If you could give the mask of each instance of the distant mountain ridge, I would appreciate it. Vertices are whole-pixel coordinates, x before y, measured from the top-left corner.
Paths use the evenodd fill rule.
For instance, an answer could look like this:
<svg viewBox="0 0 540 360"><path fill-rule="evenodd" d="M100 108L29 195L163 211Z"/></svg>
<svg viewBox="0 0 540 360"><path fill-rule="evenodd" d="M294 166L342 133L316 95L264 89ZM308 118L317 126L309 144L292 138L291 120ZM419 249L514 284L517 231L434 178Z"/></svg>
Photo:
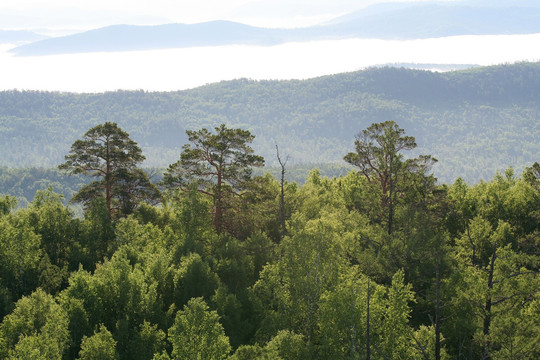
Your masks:
<svg viewBox="0 0 540 360"><path fill-rule="evenodd" d="M42 40L48 38L47 36L36 33L31 31L19 30L0 30L0 43L11 43L28 42Z"/></svg>
<svg viewBox="0 0 540 360"><path fill-rule="evenodd" d="M470 0L457 2L443 2L382 4L366 8L317 26L294 29L283 29L261 28L228 21L214 21L196 24L171 24L148 26L116 25L62 37L46 39L14 48L11 52L20 56L29 56L87 52L125 51L202 46L232 45L237 44L266 46L295 41L310 41L326 39L365 38L392 39L400 40L465 35L496 35L540 33L540 5L530 1L494 2Z"/></svg>
<svg viewBox="0 0 540 360"><path fill-rule="evenodd" d="M182 145L187 142L185 129L213 128L221 123L250 130L256 137L253 145L257 153L265 157L268 165L276 165L275 144L279 145L281 154L290 156L290 164L342 162L343 155L353 150L354 136L372 123L390 120L396 121L408 134L415 137L419 146L416 154L431 154L440 160L433 171L441 181L452 182L458 174L471 182L491 178L497 170L501 171L513 165L517 171L540 160L540 63L520 63L443 73L386 67L303 80L277 81L256 81L245 79L216 83L189 90L170 92L122 91L91 94L82 94L30 91L0 91L0 166L17 167L53 167L62 162L71 144L90 128L106 121L115 121L139 143L147 159L145 166L162 168L178 160Z"/></svg>
<svg viewBox="0 0 540 360"><path fill-rule="evenodd" d="M239 43L257 45L270 45L280 42L276 37L281 31L270 29L263 29L228 21L213 21L199 24L172 24L149 26L121 25L115 25L62 37L52 38L16 47L10 51L17 55L46 55L66 53L129 51L198 46L215 46Z"/></svg>

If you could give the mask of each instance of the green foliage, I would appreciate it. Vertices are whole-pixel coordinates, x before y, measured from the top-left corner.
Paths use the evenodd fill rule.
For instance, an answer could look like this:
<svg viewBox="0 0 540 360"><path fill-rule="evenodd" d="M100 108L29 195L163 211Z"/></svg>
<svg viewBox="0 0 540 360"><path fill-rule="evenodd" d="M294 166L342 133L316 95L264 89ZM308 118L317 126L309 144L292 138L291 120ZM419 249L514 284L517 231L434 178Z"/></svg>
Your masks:
<svg viewBox="0 0 540 360"><path fill-rule="evenodd" d="M539 256L534 244L538 242L538 223L533 220L534 209L537 205L537 194L525 179L515 179L511 168L504 176L498 175L489 183L481 183L469 188L458 183L454 185L450 192L460 211L456 213L460 221L459 227L462 231L455 240L455 255L458 265L450 282L452 291L456 291L461 295L452 297L452 308L455 313L455 324L447 323L446 336L451 342L459 339L453 332L458 331L474 339L472 343L468 340L462 339L460 351L468 352L473 356L489 356L495 358L510 358L518 356L528 356L515 346L519 343L525 349L536 341L534 336L520 325L535 329L535 325L530 323L523 317L523 313L534 307L537 300ZM514 321L521 317L523 321ZM456 328L459 323L462 329Z"/></svg>
<svg viewBox="0 0 540 360"><path fill-rule="evenodd" d="M278 200L279 194L279 185L277 181L268 174L261 176L257 176L245 183L245 187L240 196L227 199L228 205L224 212L224 225L228 233L241 240L245 240L249 235L257 231L262 231L268 234L276 242L280 240L279 217L279 204Z"/></svg>
<svg viewBox="0 0 540 360"><path fill-rule="evenodd" d="M411 341L411 345L409 349L409 353L408 358L413 359L436 359L435 350L435 332L433 326L429 326L421 325L418 330L416 330L412 336L413 340ZM450 360L451 358L446 351L444 347L440 354L440 359L445 360Z"/></svg>
<svg viewBox="0 0 540 360"><path fill-rule="evenodd" d="M135 349L132 343L133 339L137 339L141 342L146 342L148 346L153 347L148 341L155 342L159 350L160 333L149 324L144 325L145 322L152 323L166 317L159 305L162 304L158 299L156 288L156 284L148 284L144 274L140 267L131 265L124 251L120 250L115 253L111 259L97 265L93 275L81 269L70 277L69 286L62 295L69 299L74 299L82 305L83 314L87 315L89 328L94 328L101 324L111 331L117 343L117 347L121 359L131 357L131 350Z"/></svg>
<svg viewBox="0 0 540 360"><path fill-rule="evenodd" d="M41 237L35 233L30 225L23 219L16 217L8 216L4 216L0 218L0 269L2 285L9 289L15 300L24 295L30 294L37 286L37 279L39 275L39 264L43 254L41 247Z"/></svg>
<svg viewBox="0 0 540 360"><path fill-rule="evenodd" d="M226 285L231 292L236 293L246 288L254 283L256 279L252 277L255 273L251 256L247 254L242 243L238 240L228 236L223 235L214 238L210 245L210 252L212 260L213 269L219 277L222 282Z"/></svg>
<svg viewBox="0 0 540 360"><path fill-rule="evenodd" d="M0 197L4 208L0 216L0 357L38 359L112 358L119 359L365 359L497 359L538 359L539 339L540 239L538 169L536 163L517 178L511 169L472 186L460 179L452 185L438 185L429 173L430 157L396 158L392 195L393 230L388 232L388 207L380 182L368 179L361 169L331 179L317 170L313 170L302 185L285 181L285 227L280 223L280 183L269 174L253 177L241 187L242 196L223 198L227 205L222 213L225 232L217 233L211 217L212 199L193 186L167 193L161 206L140 202L130 215L112 220L104 195L91 200L82 218L63 204L63 197L52 190L39 191L26 208L13 209L12 197ZM391 121L378 130L389 124L397 140L404 135Z"/></svg>
<svg viewBox="0 0 540 360"><path fill-rule="evenodd" d="M288 238L284 239L283 244L284 256L278 263L289 294L290 304L289 315L292 321L293 328L306 337L309 342L315 333L316 315L320 299L324 291L334 286L340 272L345 264L343 251L331 223L327 223L323 219L306 224L306 228Z"/></svg>
<svg viewBox="0 0 540 360"><path fill-rule="evenodd" d="M281 330L268 343L266 347L270 353L275 353L280 359L287 360L306 360L310 358L310 355L303 336L287 330Z"/></svg>
<svg viewBox="0 0 540 360"><path fill-rule="evenodd" d="M22 207L27 206L34 197L38 190L46 190L49 188L54 188L56 192L61 193L67 202L80 188L88 183L88 178L82 175L78 175L70 176L55 168L9 168L0 166L0 193L8 194L14 197L17 201L15 205Z"/></svg>
<svg viewBox="0 0 540 360"><path fill-rule="evenodd" d="M213 232L211 218L209 211L211 205L204 199L202 194L198 193L195 188L191 188L185 195L174 199L172 206L178 215L177 220L174 224L175 229L183 240L183 245L181 249L183 254L188 254L192 252L198 253L202 253L207 242L213 236Z"/></svg>
<svg viewBox="0 0 540 360"><path fill-rule="evenodd" d="M79 242L81 246L77 249L78 252L76 260L83 265L87 269L93 269L96 263L109 256L115 251L115 245L113 241L115 238L113 222L109 215L105 199L103 198L97 198L91 201L85 214L85 218L81 223L81 227L79 237Z"/></svg>
<svg viewBox="0 0 540 360"><path fill-rule="evenodd" d="M5 215L15 208L17 201L13 196L5 195L7 196L1 196L0 199L0 215Z"/></svg>
<svg viewBox="0 0 540 360"><path fill-rule="evenodd" d="M82 174L99 179L82 187L75 195L72 200L76 202L82 202L87 205L94 199L98 197L104 197L106 202L109 215L117 217L130 214L141 200L154 200L159 198L159 191L150 181L145 172L136 166L146 159L136 142L129 138L129 134L118 127L116 123L105 122L105 124L96 126L86 132L82 140L75 141L71 147L69 154L65 156L65 163L60 165L59 169L66 170L73 174Z"/></svg>
<svg viewBox="0 0 540 360"><path fill-rule="evenodd" d="M347 272L341 275L339 283L333 291L328 291L323 295L319 319L321 350L322 357L329 358L349 358L354 359L367 353L367 333L368 321L370 328L370 342L378 342L383 334L375 330L382 325L378 322L383 319L384 309L384 298L385 290L383 286L372 283L370 279L360 273L357 268L350 268ZM369 319L367 314L368 305L369 299Z"/></svg>
<svg viewBox="0 0 540 360"><path fill-rule="evenodd" d="M67 314L69 322L68 327L70 338L70 346L66 353L68 359L75 359L79 354L82 339L92 334L93 327L90 326L89 319L87 311L84 307L84 303L82 300L68 297L65 292L58 295L60 304Z"/></svg>
<svg viewBox="0 0 540 360"><path fill-rule="evenodd" d="M523 306L512 306L505 307L504 312L494 319L490 331L491 340L494 345L491 354L494 359L512 359L516 358L529 359L536 359L540 354L540 334L539 336L540 324L539 320L540 311L537 298L532 302L528 302Z"/></svg>
<svg viewBox="0 0 540 360"><path fill-rule="evenodd" d="M153 325L145 321L141 326L135 337L133 338L128 346L127 358L132 359L151 359L153 355L159 353L165 346L165 342L166 336L165 332L157 328L157 325Z"/></svg>
<svg viewBox="0 0 540 360"><path fill-rule="evenodd" d="M223 216L226 208L231 206L229 199L239 195L239 191L245 190L246 184L251 180L252 172L252 167L261 167L265 164L262 156L254 155L254 151L249 145L255 137L248 130L227 128L223 123L215 129L215 135L205 128L197 131L186 131L190 143L184 145L179 161L170 165L164 175L163 183L170 188L179 187L185 189L191 185L197 187L199 192L211 197L214 205L213 214L213 222L217 232L220 233L225 227Z"/></svg>
<svg viewBox="0 0 540 360"><path fill-rule="evenodd" d="M220 316L221 322L232 347L235 348L243 344L248 343L256 329L258 323L252 312L253 308L245 291L238 294L229 293L225 286L220 286L212 298L212 303L215 304L216 310Z"/></svg>
<svg viewBox="0 0 540 360"><path fill-rule="evenodd" d="M258 345L242 345L236 349L235 353L228 360L281 360L277 353L273 352L266 348L264 348Z"/></svg>
<svg viewBox="0 0 540 360"><path fill-rule="evenodd" d="M183 310L178 311L174 324L169 330L168 335L168 339L172 343L173 349L171 354L174 359L210 359L212 360L227 359L228 355L231 350L228 339L225 335L223 328L219 322L219 315L214 311L210 310L202 298L193 298L184 306Z"/></svg>
<svg viewBox="0 0 540 360"><path fill-rule="evenodd" d="M374 185L381 197L381 207L385 210L388 233L391 234L395 227L394 221L398 198L403 197L407 187L407 180L414 179L418 174L420 178L427 176L426 171L435 160L429 156L422 156L404 161L401 151L414 149L417 145L414 137L404 135L405 131L398 126L394 121L384 121L386 122L373 124L357 135L355 142L356 152L350 152L344 157L345 161L359 168L361 173L366 179L369 184ZM407 192L410 196L412 191Z"/></svg>
<svg viewBox="0 0 540 360"><path fill-rule="evenodd" d="M252 279L258 279L260 272L266 264L274 262L276 258L276 247L269 237L260 232L256 232L242 243L246 255L251 257L253 264L253 272Z"/></svg>
<svg viewBox="0 0 540 360"><path fill-rule="evenodd" d="M114 360L118 359L118 355L116 351L116 343L111 334L104 325L101 325L98 332L97 330L92 336L88 337L85 336L82 340L81 349L79 356L79 360Z"/></svg>
<svg viewBox="0 0 540 360"><path fill-rule="evenodd" d="M70 264L71 257L71 253L75 247L76 237L79 231L79 222L73 219L71 211L63 205L63 197L59 194L54 193L51 188L46 191L37 191L33 201L29 206L27 215L30 223L36 233L41 236L41 246L45 251L53 265L61 268Z"/></svg>
<svg viewBox="0 0 540 360"><path fill-rule="evenodd" d="M202 259L200 255L196 254L191 254L182 258L174 278L175 286L175 301L177 308L182 308L192 297L202 297L209 300L219 286L219 278L211 269L207 262Z"/></svg>
<svg viewBox="0 0 540 360"><path fill-rule="evenodd" d="M411 330L408 325L410 314L409 302L414 301L414 293L411 291L413 286L404 283L404 276L403 272L399 271L392 277L392 283L388 291L386 305L383 322L378 330L385 335L381 336L380 352L391 358L406 358L410 347Z"/></svg>
<svg viewBox="0 0 540 360"><path fill-rule="evenodd" d="M68 319L65 312L55 301L53 297L38 289L28 297L23 297L18 301L14 310L11 314L5 317L0 326L0 356L4 358L17 359L21 358L28 359L38 359L43 358L60 360L67 347L69 338L68 325Z"/></svg>

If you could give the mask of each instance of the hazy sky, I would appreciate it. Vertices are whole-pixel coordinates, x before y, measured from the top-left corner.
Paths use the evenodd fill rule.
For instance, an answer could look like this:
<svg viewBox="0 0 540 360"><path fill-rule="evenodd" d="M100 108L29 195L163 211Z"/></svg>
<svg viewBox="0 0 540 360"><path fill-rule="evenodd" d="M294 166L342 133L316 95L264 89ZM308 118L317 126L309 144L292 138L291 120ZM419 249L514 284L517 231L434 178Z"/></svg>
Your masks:
<svg viewBox="0 0 540 360"><path fill-rule="evenodd" d="M271 26L305 26L320 22L377 3L385 2L422 1L433 1L430 0L272 0L0 0L0 27L20 28L41 27L72 27L78 25L82 27L92 26L92 21L99 25L128 21L142 23L184 22L189 23L220 19L227 19L246 22L254 25Z"/></svg>
<svg viewBox="0 0 540 360"><path fill-rule="evenodd" d="M0 44L0 89L27 89L87 92L123 89L170 90L189 88L223 80L245 77L255 79L299 79L356 70L369 66L391 63L476 64L486 65L527 60L540 61L540 34L503 36L459 36L446 38L403 41L356 39L283 44L271 47L241 46L208 47L130 52L91 53L28 57L16 57L7 51L16 44ZM0 0L0 29L33 29L51 35L61 35L86 29L121 23L138 24L161 24L169 22L192 23L220 19L231 20L262 26L287 27L313 25L376 3L391 2L379 0Z"/></svg>

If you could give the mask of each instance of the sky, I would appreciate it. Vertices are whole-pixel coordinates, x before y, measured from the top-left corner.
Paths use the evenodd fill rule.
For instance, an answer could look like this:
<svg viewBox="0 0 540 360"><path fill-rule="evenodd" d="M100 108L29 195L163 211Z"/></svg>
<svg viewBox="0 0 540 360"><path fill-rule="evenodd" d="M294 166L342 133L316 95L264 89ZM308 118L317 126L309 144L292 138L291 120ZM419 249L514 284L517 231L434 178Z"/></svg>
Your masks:
<svg viewBox="0 0 540 360"><path fill-rule="evenodd" d="M194 23L219 19L239 21L253 25L272 27L293 27L313 25L376 3L389 2L378 0L150 0L1 0L0 5L0 17L3 28L56 27L83 27L92 26L92 22L106 25L129 19L141 24L171 22ZM392 0L392 2L409 1L431 1L429 0Z"/></svg>
<svg viewBox="0 0 540 360"><path fill-rule="evenodd" d="M402 41L355 39L282 44L274 46L226 46L127 52L95 53L24 57L16 57L7 51L16 44L0 44L0 90L38 90L88 92L140 89L152 91L166 91L186 89L224 80L247 78L259 80L288 79L304 79L319 76L359 70L371 66L396 63L461 64L494 65L507 62L540 60L540 34L504 36L460 36L445 38ZM219 19L238 21L253 25L273 27L294 27L314 25L382 1L376 0L0 0L0 29L30 29L56 36L86 29L121 23L138 24L160 24L173 22L194 23Z"/></svg>

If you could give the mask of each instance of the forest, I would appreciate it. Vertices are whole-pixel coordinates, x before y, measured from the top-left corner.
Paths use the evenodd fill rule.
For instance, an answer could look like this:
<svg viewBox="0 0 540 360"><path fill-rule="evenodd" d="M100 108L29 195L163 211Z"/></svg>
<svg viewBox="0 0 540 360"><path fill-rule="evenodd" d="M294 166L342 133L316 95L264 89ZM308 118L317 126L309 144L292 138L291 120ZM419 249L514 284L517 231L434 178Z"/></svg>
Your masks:
<svg viewBox="0 0 540 360"><path fill-rule="evenodd" d="M469 184L459 176L453 183L439 183L432 170L440 158L419 152L417 140L392 120L357 128L341 158L350 168L340 176L325 177L315 168L301 184L288 178L290 154L275 143L273 155L279 170L276 174L254 172L269 162L254 149L257 133L223 124L186 130L185 142L157 182L142 167L148 154L116 122L104 122L82 130L65 153L57 171L77 188L67 206L56 189L38 190L30 203L20 208L14 195L0 195L0 359L286 359L538 359L540 355L540 164L531 162L518 174L510 167L487 180ZM82 214L74 215L73 204L81 206Z"/></svg>
<svg viewBox="0 0 540 360"><path fill-rule="evenodd" d="M187 140L185 131L218 126L223 123L230 127L247 129L257 135L252 147L267 160L266 166L279 167L275 159L275 144L290 157L290 168L300 164L344 163L341 158L353 145L353 135L372 124L393 120L417 139L418 147L410 153L414 157L421 153L431 154L439 160L432 170L441 182L453 183L459 176L469 184L488 179L512 166L518 172L538 160L540 131L540 103L537 95L540 90L540 63L517 63L440 73L389 67L380 67L304 80L278 81L258 81L242 79L211 84L193 89L169 92L123 91L84 94L17 90L0 92L0 140L1 166L13 169L37 167L51 170L61 163L71 144L89 128L108 121L117 123L137 141L146 156L144 167L163 169L176 160L181 147Z"/></svg>

